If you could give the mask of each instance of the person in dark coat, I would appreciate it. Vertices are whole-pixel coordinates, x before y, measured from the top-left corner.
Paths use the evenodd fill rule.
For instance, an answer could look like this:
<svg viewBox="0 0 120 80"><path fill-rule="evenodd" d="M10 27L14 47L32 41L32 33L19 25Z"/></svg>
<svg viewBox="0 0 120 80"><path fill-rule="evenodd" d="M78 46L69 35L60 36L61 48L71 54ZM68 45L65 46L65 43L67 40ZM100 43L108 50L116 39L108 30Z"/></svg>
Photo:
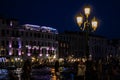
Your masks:
<svg viewBox="0 0 120 80"><path fill-rule="evenodd" d="M78 66L79 62L77 61L76 60L73 64L73 70L74 76L74 80L78 79L77 78Z"/></svg>
<svg viewBox="0 0 120 80"><path fill-rule="evenodd" d="M31 73L31 64L30 60L27 59L24 63L22 70L23 72L22 76L23 80L30 80L31 75L30 77Z"/></svg>
<svg viewBox="0 0 120 80"><path fill-rule="evenodd" d="M55 72L59 72L59 62L60 61L56 60L55 65Z"/></svg>
<svg viewBox="0 0 120 80"><path fill-rule="evenodd" d="M59 68L59 61L57 60L56 59L54 67L55 69L56 80L58 80L60 75Z"/></svg>
<svg viewBox="0 0 120 80"><path fill-rule="evenodd" d="M14 74L12 70L9 70L9 80L18 80L18 77Z"/></svg>
<svg viewBox="0 0 120 80"><path fill-rule="evenodd" d="M93 74L92 76L93 72L93 64L92 60L87 60L86 63L86 69L85 76L85 80L93 80Z"/></svg>

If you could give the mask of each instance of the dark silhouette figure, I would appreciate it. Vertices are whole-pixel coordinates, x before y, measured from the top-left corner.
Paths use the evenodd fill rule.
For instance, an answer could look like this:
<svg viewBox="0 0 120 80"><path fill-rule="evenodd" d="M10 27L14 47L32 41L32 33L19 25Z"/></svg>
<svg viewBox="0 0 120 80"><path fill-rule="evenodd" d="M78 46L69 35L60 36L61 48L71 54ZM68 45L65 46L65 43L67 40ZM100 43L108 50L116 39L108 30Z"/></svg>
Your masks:
<svg viewBox="0 0 120 80"><path fill-rule="evenodd" d="M21 80L30 80L31 75L30 77L31 71L31 64L30 60L27 59L24 63L22 70L23 71L22 76L23 79Z"/></svg>
<svg viewBox="0 0 120 80"><path fill-rule="evenodd" d="M60 61L56 60L55 65L55 72L59 72L59 62Z"/></svg>
<svg viewBox="0 0 120 80"><path fill-rule="evenodd" d="M56 80L60 79L59 78L60 73L59 70L59 61L57 59L55 62L55 67L54 65L55 70Z"/></svg>
<svg viewBox="0 0 120 80"><path fill-rule="evenodd" d="M77 78L78 66L79 62L78 64L78 61L75 61L73 64L73 70L74 76L74 80L78 79Z"/></svg>
<svg viewBox="0 0 120 80"><path fill-rule="evenodd" d="M9 80L18 80L18 77L14 75L16 74L13 73L13 71L9 70Z"/></svg>
<svg viewBox="0 0 120 80"><path fill-rule="evenodd" d="M78 65L77 77L76 80L85 80L85 76L86 66L85 65L81 60Z"/></svg>
<svg viewBox="0 0 120 80"><path fill-rule="evenodd" d="M93 74L92 76L93 72L93 64L92 60L87 60L86 63L86 70L85 74L86 78L85 80L93 80Z"/></svg>

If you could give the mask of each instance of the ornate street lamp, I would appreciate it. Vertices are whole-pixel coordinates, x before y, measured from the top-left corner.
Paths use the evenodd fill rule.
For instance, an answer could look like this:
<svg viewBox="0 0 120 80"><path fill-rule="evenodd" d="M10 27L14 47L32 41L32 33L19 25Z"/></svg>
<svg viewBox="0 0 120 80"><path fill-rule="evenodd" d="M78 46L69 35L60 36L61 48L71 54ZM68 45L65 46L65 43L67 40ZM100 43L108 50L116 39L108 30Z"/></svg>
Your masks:
<svg viewBox="0 0 120 80"><path fill-rule="evenodd" d="M98 23L98 22L95 17L91 20L89 20L90 11L91 11L90 7L88 6L84 8L84 15L85 15L84 17L81 13L76 17L77 23L81 30L85 32L86 40L85 38L86 46L86 50L84 55L87 59L88 58L90 54L89 53L89 48L88 44L89 40L89 32L94 31L97 29Z"/></svg>

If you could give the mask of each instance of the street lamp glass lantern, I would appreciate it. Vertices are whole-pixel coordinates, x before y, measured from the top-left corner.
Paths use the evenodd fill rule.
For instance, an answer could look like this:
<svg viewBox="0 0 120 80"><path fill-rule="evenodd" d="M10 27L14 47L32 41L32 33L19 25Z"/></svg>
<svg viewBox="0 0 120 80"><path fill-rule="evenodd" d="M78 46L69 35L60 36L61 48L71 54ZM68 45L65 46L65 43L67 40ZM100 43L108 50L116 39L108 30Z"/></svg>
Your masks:
<svg viewBox="0 0 120 80"><path fill-rule="evenodd" d="M86 16L88 17L90 14L90 7L85 7L84 10Z"/></svg>
<svg viewBox="0 0 120 80"><path fill-rule="evenodd" d="M95 32L96 28L97 30L98 22L95 18L95 16L92 20L91 25L92 23L92 28Z"/></svg>
<svg viewBox="0 0 120 80"><path fill-rule="evenodd" d="M81 26L83 22L83 18L81 14L80 16L78 16L76 17L77 23L79 26L80 27Z"/></svg>

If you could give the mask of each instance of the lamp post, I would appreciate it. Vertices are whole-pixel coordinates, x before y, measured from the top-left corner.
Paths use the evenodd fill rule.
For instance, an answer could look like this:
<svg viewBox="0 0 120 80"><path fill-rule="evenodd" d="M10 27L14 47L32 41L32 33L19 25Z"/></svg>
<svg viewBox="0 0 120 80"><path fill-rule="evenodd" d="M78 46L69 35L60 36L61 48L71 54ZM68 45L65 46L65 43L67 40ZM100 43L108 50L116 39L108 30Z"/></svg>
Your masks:
<svg viewBox="0 0 120 80"><path fill-rule="evenodd" d="M89 20L90 11L91 11L89 6L86 6L84 9L84 17L81 13L76 17L77 23L78 25L81 30L85 32L85 45L86 49L85 47L85 52L84 56L87 58L88 58L90 54L89 53L89 44L88 46L89 38L89 32L95 31L98 25L98 22L95 17L91 20Z"/></svg>

